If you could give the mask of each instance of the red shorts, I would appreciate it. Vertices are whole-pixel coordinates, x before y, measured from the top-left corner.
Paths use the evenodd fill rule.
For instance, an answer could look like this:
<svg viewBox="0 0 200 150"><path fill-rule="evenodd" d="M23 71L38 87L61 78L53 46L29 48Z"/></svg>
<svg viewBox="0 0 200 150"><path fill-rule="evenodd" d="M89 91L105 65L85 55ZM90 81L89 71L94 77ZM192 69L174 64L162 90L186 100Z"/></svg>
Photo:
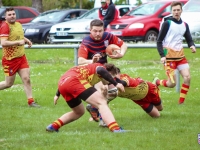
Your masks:
<svg viewBox="0 0 200 150"><path fill-rule="evenodd" d="M5 76L12 76L18 72L18 70L25 68L29 68L29 65L25 55L22 56L22 57L11 59L13 60L6 60L3 56L2 63L2 64L4 71Z"/></svg>
<svg viewBox="0 0 200 150"><path fill-rule="evenodd" d="M76 97L87 89L91 87L92 87L90 83L86 80L80 80L73 76L71 77L66 77L66 78L59 81L58 88L60 92L63 97L67 102L73 99L78 98Z"/></svg>
<svg viewBox="0 0 200 150"><path fill-rule="evenodd" d="M145 98L144 98L140 100L133 100L136 104L140 105L144 110L148 108L150 104L152 104L156 106L161 104L161 101L159 92L159 88L154 84L150 82L147 82L149 87L149 90Z"/></svg>

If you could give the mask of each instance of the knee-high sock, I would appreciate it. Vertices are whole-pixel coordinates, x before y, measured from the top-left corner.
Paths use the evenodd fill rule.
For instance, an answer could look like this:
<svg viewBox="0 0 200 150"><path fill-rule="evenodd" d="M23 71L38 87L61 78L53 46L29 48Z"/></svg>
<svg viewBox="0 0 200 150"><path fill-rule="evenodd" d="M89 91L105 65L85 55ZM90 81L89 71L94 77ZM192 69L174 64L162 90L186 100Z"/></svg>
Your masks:
<svg viewBox="0 0 200 150"><path fill-rule="evenodd" d="M182 85L180 93L179 104L182 104L184 101L188 91L189 91L189 85L183 84Z"/></svg>

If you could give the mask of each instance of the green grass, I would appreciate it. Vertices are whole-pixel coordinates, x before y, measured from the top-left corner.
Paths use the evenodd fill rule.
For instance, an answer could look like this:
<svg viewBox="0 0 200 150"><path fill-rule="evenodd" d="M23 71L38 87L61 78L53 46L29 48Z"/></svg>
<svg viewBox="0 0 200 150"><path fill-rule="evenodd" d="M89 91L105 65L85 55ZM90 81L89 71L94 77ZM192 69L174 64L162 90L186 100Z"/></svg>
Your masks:
<svg viewBox="0 0 200 150"><path fill-rule="evenodd" d="M66 112L70 110L63 99L61 97L56 106L53 105L53 98L57 88L57 83L60 76L68 69L74 65L74 60L73 49L31 49L26 51L27 56L31 67L31 78L33 90L33 94L36 100L43 108L27 108L26 98L20 78L17 76L14 87L0 91L0 149L4 150L9 149L20 150L24 149L31 150L51 150L55 149L64 150L64 149L71 150L130 150L134 149L139 150L180 150L192 150L199 149L197 134L200 133L200 111L199 92L200 60L198 52L200 49L197 49L197 54L192 54L189 49L185 49L185 53L190 64L192 80L190 89L184 105L178 105L178 101L179 95L175 89L161 88L161 93L164 109L161 113L161 117L157 119L153 119L146 114L139 106L129 100L118 98L110 103L110 107L120 125L126 129L133 130L133 132L118 134L113 134L106 128L100 128L96 122L88 122L89 114L85 113L83 117L76 121L61 128L59 133L45 133L45 127ZM129 49L125 57L119 60L113 60L109 59L110 62L114 63L120 67L121 71L135 77L139 76L146 80L152 81L153 77L165 78L165 74L162 66L159 62L159 56L156 49ZM4 80L4 75L2 69L0 72L0 81Z"/></svg>

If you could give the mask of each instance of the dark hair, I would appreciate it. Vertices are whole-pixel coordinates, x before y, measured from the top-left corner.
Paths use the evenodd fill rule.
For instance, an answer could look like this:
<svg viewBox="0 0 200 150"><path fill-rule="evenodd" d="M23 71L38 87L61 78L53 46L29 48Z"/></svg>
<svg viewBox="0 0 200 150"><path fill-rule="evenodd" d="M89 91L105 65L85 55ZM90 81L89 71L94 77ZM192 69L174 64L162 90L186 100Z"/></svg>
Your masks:
<svg viewBox="0 0 200 150"><path fill-rule="evenodd" d="M171 10L172 8L173 7L179 5L180 5L182 11L182 3L178 1L173 1L171 4Z"/></svg>
<svg viewBox="0 0 200 150"><path fill-rule="evenodd" d="M12 7L8 7L10 8L6 8L5 12L12 11L14 11L14 8Z"/></svg>
<svg viewBox="0 0 200 150"><path fill-rule="evenodd" d="M103 21L98 19L95 19L91 21L90 24L90 28L91 30L93 26L96 26L103 27L104 25Z"/></svg>
<svg viewBox="0 0 200 150"><path fill-rule="evenodd" d="M110 63L107 63L103 65L105 66L107 71L109 72L113 75L114 75L118 74L118 70L116 66L115 65Z"/></svg>

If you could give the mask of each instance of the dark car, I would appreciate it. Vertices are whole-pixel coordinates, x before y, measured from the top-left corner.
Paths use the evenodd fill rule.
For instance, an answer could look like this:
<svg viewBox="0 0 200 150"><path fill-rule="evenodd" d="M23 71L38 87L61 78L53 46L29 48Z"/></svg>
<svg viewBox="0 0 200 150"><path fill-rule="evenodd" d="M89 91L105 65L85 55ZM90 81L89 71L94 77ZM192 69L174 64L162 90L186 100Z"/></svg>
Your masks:
<svg viewBox="0 0 200 150"><path fill-rule="evenodd" d="M35 8L23 6L11 6L15 9L16 15L16 21L22 23L22 24L30 22L31 20L40 14ZM1 22L5 20L5 11L7 7L1 7L0 10L0 25L3 23Z"/></svg>
<svg viewBox="0 0 200 150"><path fill-rule="evenodd" d="M66 9L64 10L53 10L45 12L41 14L37 17L33 19L30 23L24 24L23 25L24 33L25 37L29 39L34 43L50 43L50 39L49 34L50 28L55 24L68 21L75 18L80 16L89 10L83 9Z"/></svg>

